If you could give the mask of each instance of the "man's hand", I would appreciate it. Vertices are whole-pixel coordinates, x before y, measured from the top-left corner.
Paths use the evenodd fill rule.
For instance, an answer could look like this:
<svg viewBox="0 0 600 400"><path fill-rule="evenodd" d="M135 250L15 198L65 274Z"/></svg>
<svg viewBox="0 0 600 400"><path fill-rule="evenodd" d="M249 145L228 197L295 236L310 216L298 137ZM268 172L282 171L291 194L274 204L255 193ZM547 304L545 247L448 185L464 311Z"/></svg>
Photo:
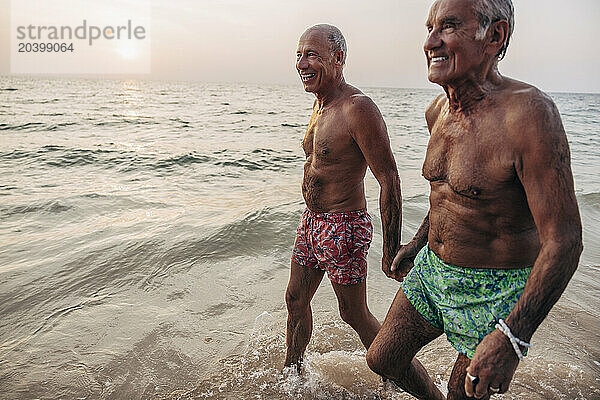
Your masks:
<svg viewBox="0 0 600 400"><path fill-rule="evenodd" d="M480 398L497 393L505 393L508 388L518 364L519 360L508 338L497 329L487 335L478 346L469 367L467 367L467 375L465 379L465 391L468 397ZM476 377L475 382L468 376Z"/></svg>
<svg viewBox="0 0 600 400"><path fill-rule="evenodd" d="M383 262L383 270L386 276L401 282L413 266L414 259L417 254L419 249L414 241L412 241L407 244L401 245L395 257L390 264L390 263Z"/></svg>

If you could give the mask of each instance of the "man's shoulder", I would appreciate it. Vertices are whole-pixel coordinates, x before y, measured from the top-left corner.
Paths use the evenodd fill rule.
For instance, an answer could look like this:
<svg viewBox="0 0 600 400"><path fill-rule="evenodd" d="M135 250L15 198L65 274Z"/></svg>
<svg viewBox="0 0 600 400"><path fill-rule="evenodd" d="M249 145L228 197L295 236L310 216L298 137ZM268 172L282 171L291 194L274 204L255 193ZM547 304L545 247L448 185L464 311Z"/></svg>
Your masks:
<svg viewBox="0 0 600 400"><path fill-rule="evenodd" d="M341 102L340 108L341 112L340 116L342 117L352 136L361 135L371 132L386 132L385 124L381 113L378 107L372 99L356 88L350 86L350 90L347 91Z"/></svg>
<svg viewBox="0 0 600 400"><path fill-rule="evenodd" d="M500 101L504 106L506 114L505 120L509 126L516 128L528 127L533 128L539 127L545 129L560 123L560 116L554 102L550 96L534 86L514 79L510 79L503 91Z"/></svg>
<svg viewBox="0 0 600 400"><path fill-rule="evenodd" d="M512 79L507 79L507 82L504 86L501 93L500 100L506 109L518 115L528 115L532 112L541 111L545 109L554 107L554 103L549 95L548 95L536 87L530 84Z"/></svg>
<svg viewBox="0 0 600 400"><path fill-rule="evenodd" d="M381 114L379 109L375 102L368 96L361 91L353 87L354 90L348 92L346 96L344 96L341 107L345 117L351 120L358 118L360 119L372 116L372 117L381 118Z"/></svg>
<svg viewBox="0 0 600 400"><path fill-rule="evenodd" d="M349 84L346 90L342 99L342 106L345 111L354 111L362 109L367 109L371 107L377 107L372 99L361 91L361 90Z"/></svg>
<svg viewBox="0 0 600 400"><path fill-rule="evenodd" d="M531 149L536 148L543 143L552 147L557 143L565 141L566 136L558 109L550 96L534 86L520 81L512 80L507 86L500 101L504 108L504 119L508 134L516 145L522 149Z"/></svg>

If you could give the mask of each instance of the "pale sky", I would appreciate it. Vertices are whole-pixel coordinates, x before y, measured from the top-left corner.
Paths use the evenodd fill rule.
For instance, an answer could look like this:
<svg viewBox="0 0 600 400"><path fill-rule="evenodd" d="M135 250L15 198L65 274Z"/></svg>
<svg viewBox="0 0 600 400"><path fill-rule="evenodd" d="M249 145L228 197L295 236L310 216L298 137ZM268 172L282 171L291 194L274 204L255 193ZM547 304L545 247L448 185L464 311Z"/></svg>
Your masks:
<svg viewBox="0 0 600 400"><path fill-rule="evenodd" d="M318 0L176 0L164 1L152 0L151 45L152 68L151 79L290 84L299 82L294 66L297 41L304 29L317 23L330 23L340 28L348 41L348 57L345 71L346 81L359 86L407 87L411 88L434 87L426 80L426 67L422 47L426 31L424 23L431 1L427 0ZM535 85L545 91L600 92L600 0L513 0L515 8L515 31L505 59L499 63L503 74ZM0 0L0 75L10 74L10 0Z"/></svg>

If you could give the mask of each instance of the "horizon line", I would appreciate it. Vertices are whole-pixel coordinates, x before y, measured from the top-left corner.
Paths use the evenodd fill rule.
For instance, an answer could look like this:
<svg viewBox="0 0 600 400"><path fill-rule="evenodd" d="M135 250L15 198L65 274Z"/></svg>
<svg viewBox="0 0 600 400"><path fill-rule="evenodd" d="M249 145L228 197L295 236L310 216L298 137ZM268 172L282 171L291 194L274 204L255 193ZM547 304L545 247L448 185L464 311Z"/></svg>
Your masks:
<svg viewBox="0 0 600 400"><path fill-rule="evenodd" d="M292 86L296 83L284 82L257 82L228 80L218 81L203 81L199 79L187 78L189 79L175 79L152 77L147 74L30 74L0 73L0 79L5 78L50 79L70 79L120 81L136 80L140 81L157 82L173 82L188 83L192 82L196 83L213 84L237 84L260 85L283 86ZM429 86L413 87L406 87L386 85L356 84L349 83L355 86L377 89L397 89L420 90L434 90L441 87L433 87L431 82ZM546 92L560 94L584 94L595 95L600 94L600 91L596 92L586 92L571 90L559 89L561 90L543 90ZM7 88L0 88L1 91Z"/></svg>

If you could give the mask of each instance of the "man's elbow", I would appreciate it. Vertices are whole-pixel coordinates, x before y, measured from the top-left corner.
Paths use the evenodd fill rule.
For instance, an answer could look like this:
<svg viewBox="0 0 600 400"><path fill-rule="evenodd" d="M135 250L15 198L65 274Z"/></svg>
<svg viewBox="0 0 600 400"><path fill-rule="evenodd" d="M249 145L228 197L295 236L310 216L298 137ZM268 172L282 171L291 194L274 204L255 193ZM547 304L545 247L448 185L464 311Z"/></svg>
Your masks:
<svg viewBox="0 0 600 400"><path fill-rule="evenodd" d="M572 230L572 232L567 239L565 245L567 251L575 255L578 260L583 250L582 227L581 223L579 221L576 225Z"/></svg>
<svg viewBox="0 0 600 400"><path fill-rule="evenodd" d="M578 260L583 250L583 243L581 235L579 235L572 238L568 239L564 241L561 247L562 253L574 257Z"/></svg>
<svg viewBox="0 0 600 400"><path fill-rule="evenodd" d="M583 250L583 243L581 233L574 238L566 243L565 244L565 254L568 259L572 260L571 265L571 274L573 274L577 268L579 263L580 256Z"/></svg>
<svg viewBox="0 0 600 400"><path fill-rule="evenodd" d="M551 254L552 254L559 259L566 261L565 265L569 265L573 273L577 267L580 256L583 250L583 244L581 230L575 230L573 233L551 241L543 245L543 247L548 246Z"/></svg>
<svg viewBox="0 0 600 400"><path fill-rule="evenodd" d="M401 185L399 176L397 172L390 172L377 177L378 182L380 186L383 191L392 191L399 190Z"/></svg>

